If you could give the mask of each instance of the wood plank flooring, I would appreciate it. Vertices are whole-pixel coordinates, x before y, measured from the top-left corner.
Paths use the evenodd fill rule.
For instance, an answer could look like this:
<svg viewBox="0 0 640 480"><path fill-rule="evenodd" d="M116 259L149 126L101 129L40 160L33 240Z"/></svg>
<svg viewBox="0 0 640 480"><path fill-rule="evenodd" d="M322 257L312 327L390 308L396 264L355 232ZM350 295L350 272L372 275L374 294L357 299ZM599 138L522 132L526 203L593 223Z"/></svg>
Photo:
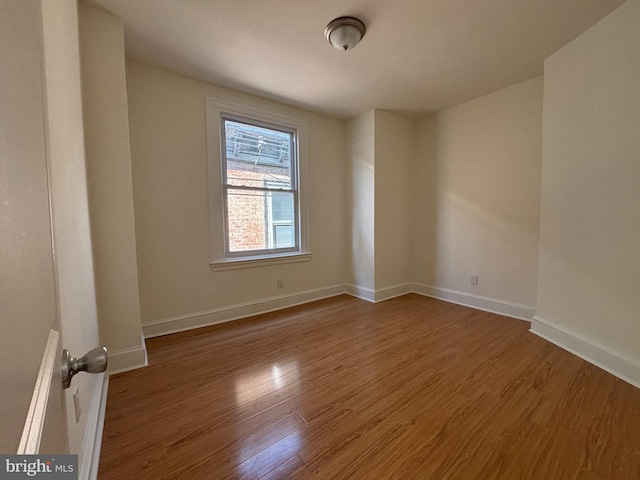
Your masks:
<svg viewBox="0 0 640 480"><path fill-rule="evenodd" d="M149 367L111 377L98 479L409 479L587 479L640 479L640 390L528 332L529 323L415 295L410 295L374 304L344 295L248 319L148 340Z"/></svg>

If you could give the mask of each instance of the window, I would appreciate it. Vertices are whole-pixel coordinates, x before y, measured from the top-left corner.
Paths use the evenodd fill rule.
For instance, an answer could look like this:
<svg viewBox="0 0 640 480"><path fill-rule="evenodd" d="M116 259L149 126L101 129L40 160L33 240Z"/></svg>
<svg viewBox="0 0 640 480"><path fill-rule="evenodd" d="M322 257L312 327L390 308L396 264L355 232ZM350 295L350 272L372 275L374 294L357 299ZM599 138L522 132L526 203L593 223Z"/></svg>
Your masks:
<svg viewBox="0 0 640 480"><path fill-rule="evenodd" d="M305 126L299 121L234 105L225 104L213 99L207 99L207 133L208 143L212 246L212 269L243 268L248 266L306 260L309 255L307 245L304 191L300 166L304 164L303 149Z"/></svg>
<svg viewBox="0 0 640 480"><path fill-rule="evenodd" d="M249 251L254 255L293 251L298 251L297 217L298 193L296 169L296 131L240 118L223 115L221 121L223 145L223 188L225 205L226 257L244 256Z"/></svg>

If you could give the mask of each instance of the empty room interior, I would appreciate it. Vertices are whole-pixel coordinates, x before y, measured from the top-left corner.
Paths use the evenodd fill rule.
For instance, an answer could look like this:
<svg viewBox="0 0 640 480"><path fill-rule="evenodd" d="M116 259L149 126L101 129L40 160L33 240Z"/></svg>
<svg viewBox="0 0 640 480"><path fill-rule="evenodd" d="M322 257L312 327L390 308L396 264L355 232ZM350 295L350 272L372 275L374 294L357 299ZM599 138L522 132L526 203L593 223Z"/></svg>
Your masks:
<svg viewBox="0 0 640 480"><path fill-rule="evenodd" d="M63 346L77 355L104 344L110 362L105 374L79 374L62 394L67 429L66 452L77 454L81 478L199 478L638 479L640 470L640 0L402 0L294 1L150 0L8 0L5 4L41 30L42 73L54 257ZM64 138L76 140L65 156L56 154Z"/></svg>

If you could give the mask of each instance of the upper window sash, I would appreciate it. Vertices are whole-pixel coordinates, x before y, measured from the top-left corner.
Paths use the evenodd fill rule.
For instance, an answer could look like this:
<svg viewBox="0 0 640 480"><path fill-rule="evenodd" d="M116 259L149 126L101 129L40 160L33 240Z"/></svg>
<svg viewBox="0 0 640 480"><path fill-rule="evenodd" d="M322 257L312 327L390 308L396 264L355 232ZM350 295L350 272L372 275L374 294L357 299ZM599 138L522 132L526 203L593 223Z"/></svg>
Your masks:
<svg viewBox="0 0 640 480"><path fill-rule="evenodd" d="M288 169L288 178L280 178L277 185L275 181L271 182L270 189L278 189L296 190L299 188L297 171L298 167L298 150L297 145L298 129L277 125L259 120L230 114L221 113L220 123L221 129L220 135L222 144L221 149L222 156L223 184L230 186L260 186L245 179L237 178L229 179L227 166L229 158L233 161L241 163L260 165L265 167L284 168Z"/></svg>

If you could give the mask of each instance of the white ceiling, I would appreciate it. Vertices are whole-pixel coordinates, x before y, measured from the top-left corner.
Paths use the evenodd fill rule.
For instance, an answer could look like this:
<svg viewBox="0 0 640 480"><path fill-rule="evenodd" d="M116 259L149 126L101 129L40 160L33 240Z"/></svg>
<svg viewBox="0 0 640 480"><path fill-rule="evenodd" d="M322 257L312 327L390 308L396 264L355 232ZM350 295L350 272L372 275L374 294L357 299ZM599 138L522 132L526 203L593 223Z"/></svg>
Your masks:
<svg viewBox="0 0 640 480"><path fill-rule="evenodd" d="M278 100L292 105L342 118L352 117L372 108L385 109L413 116L455 105L542 73L543 60L621 4L624 0L128 0L89 0L93 4L113 13L124 19L126 52L129 58L224 86ZM323 35L326 24L334 18L343 15L358 16L367 26L366 36L356 48L342 53L329 45Z"/></svg>

